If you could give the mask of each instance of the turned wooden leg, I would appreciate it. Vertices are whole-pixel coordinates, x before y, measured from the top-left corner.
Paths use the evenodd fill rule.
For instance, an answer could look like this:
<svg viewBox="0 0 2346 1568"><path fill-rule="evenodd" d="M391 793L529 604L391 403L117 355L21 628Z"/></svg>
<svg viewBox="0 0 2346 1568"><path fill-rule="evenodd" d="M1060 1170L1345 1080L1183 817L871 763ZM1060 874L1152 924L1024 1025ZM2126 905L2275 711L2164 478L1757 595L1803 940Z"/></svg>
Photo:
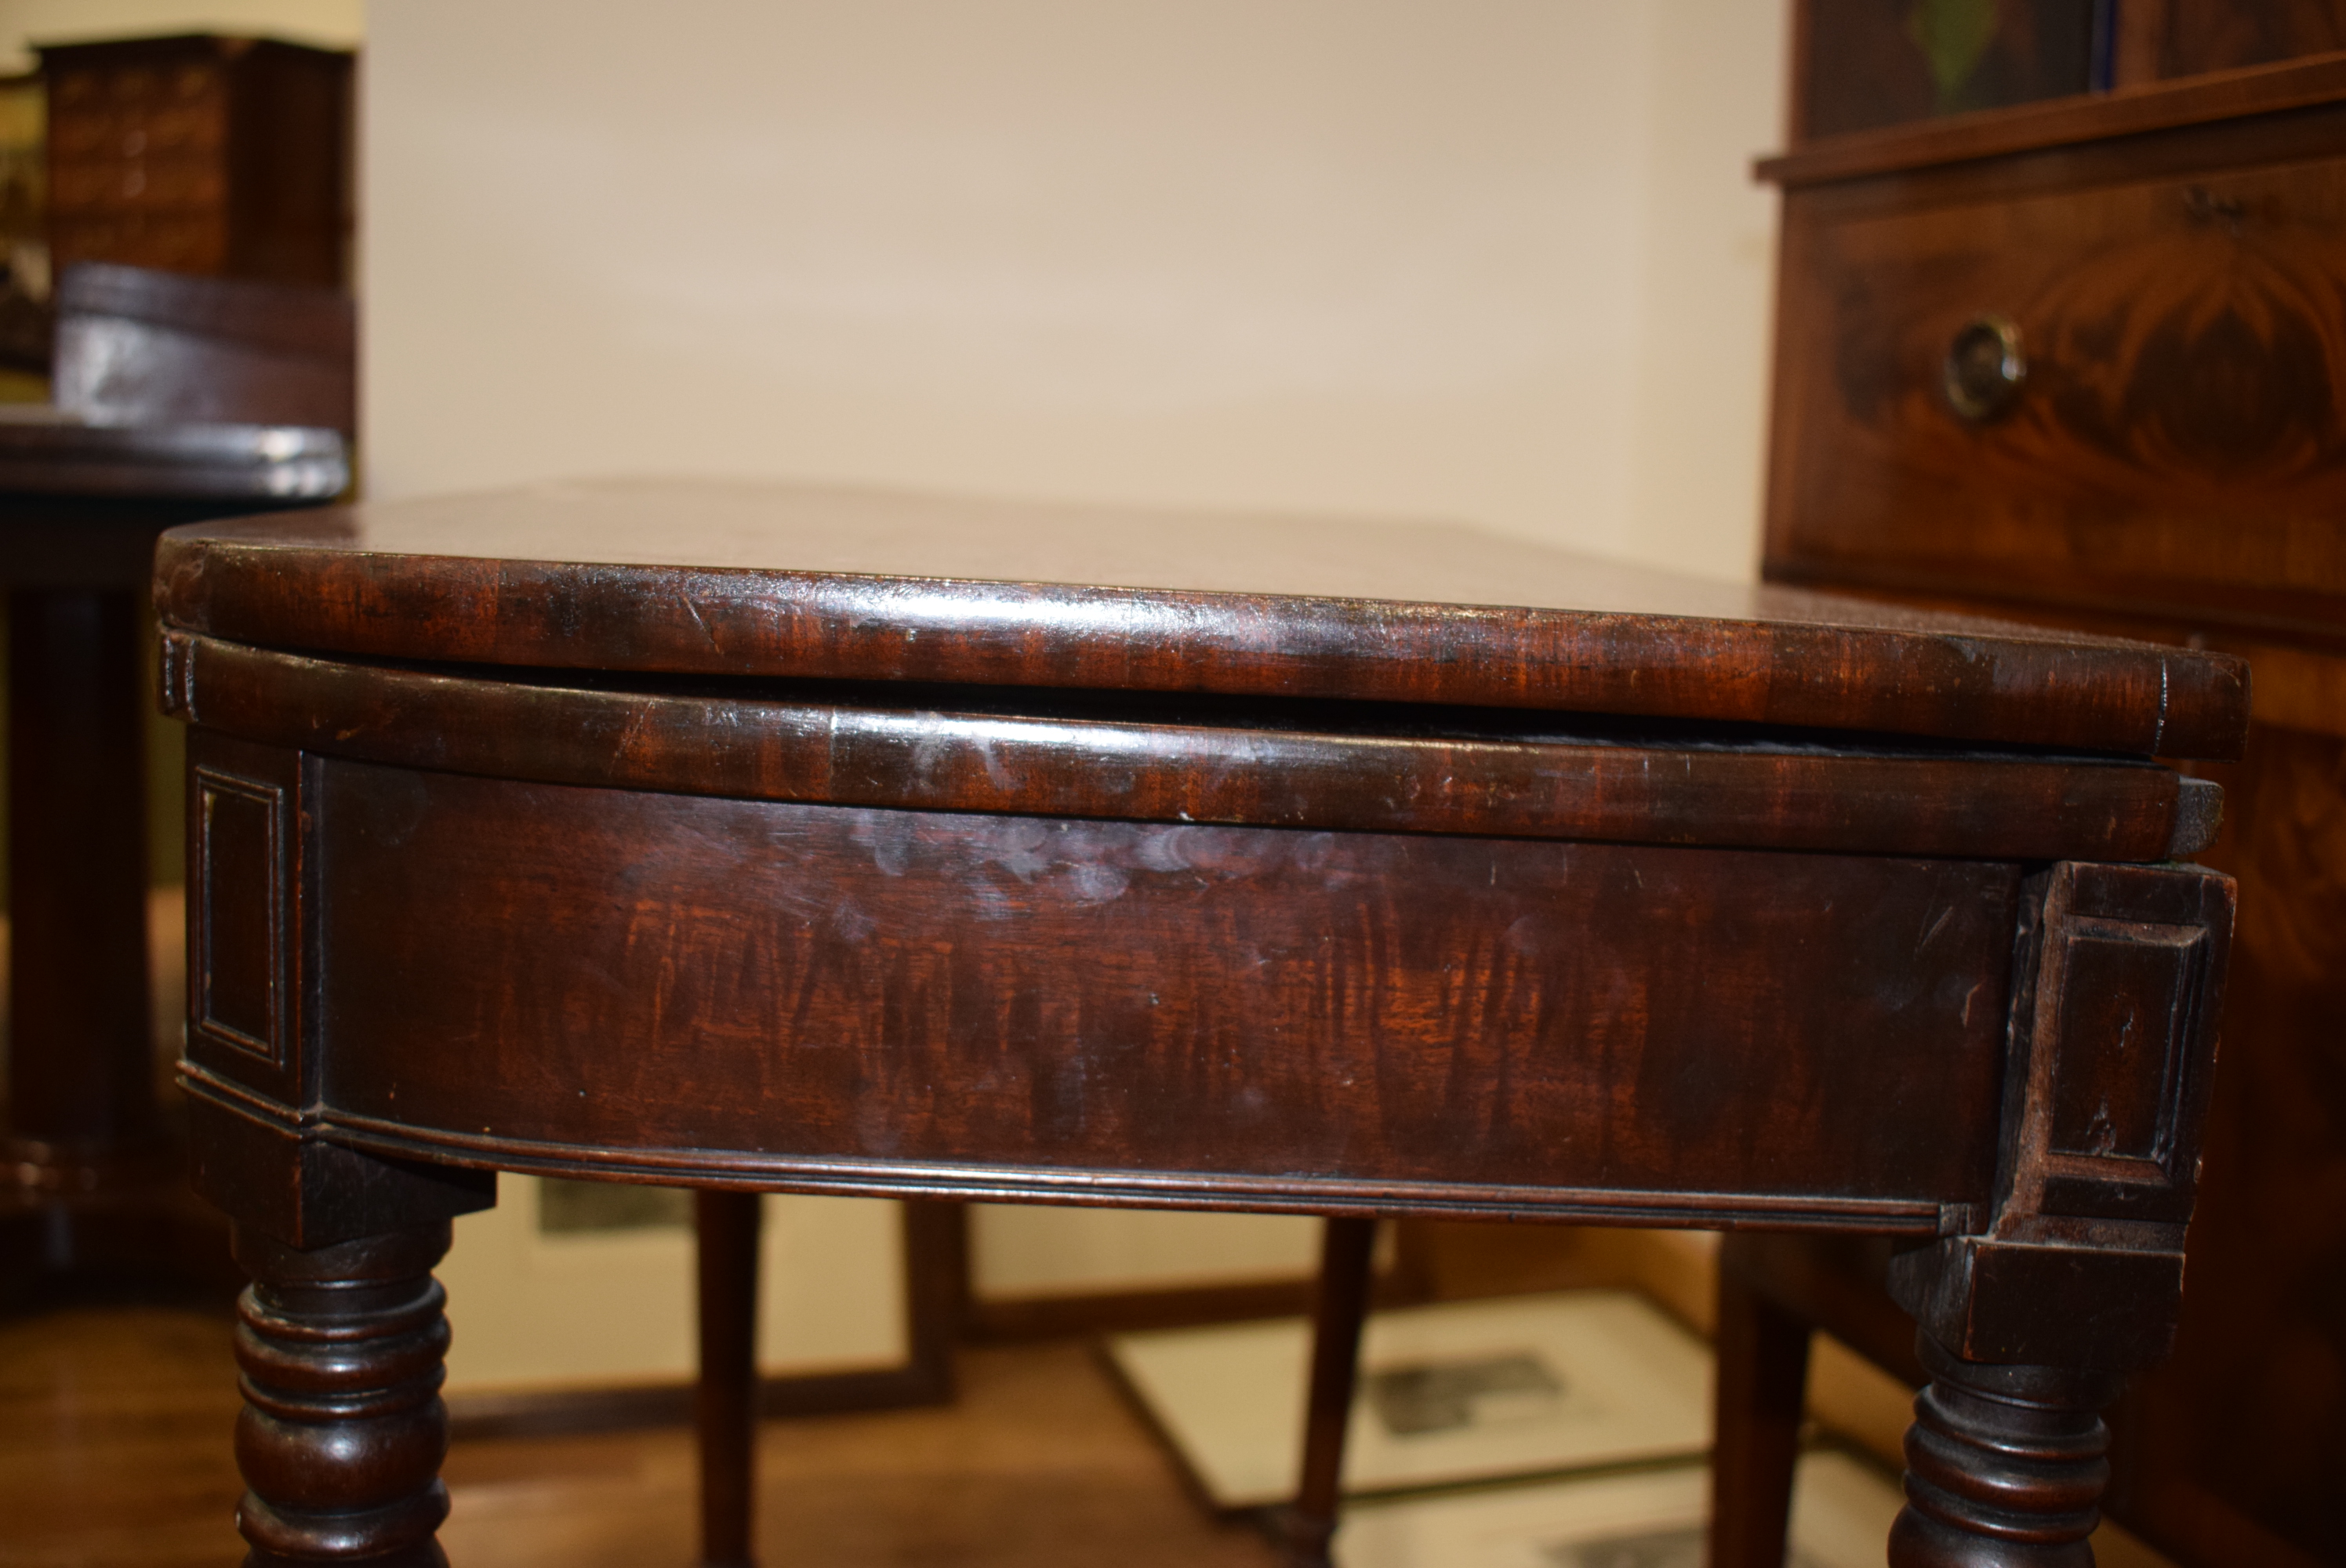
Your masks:
<svg viewBox="0 0 2346 1568"><path fill-rule="evenodd" d="M1933 1381L1920 1393L1905 1443L1907 1503L1893 1527L1888 1557L1892 1568L2090 1568L2095 1560L2088 1540L2099 1519L2098 1502L2108 1479L2108 1433L2098 1413L2121 1391L2120 1373L1966 1362L1923 1336L1918 1347Z"/></svg>
<svg viewBox="0 0 2346 1568"><path fill-rule="evenodd" d="M1709 1563L1712 1568L1780 1568L1783 1564L1812 1327L1764 1295L1739 1264L1739 1255L1752 1238L1732 1234L1726 1237L1720 1253Z"/></svg>
<svg viewBox="0 0 2346 1568"><path fill-rule="evenodd" d="M1296 1500L1283 1520L1287 1551L1295 1568L1326 1568L1338 1515L1344 1443L1352 1401L1361 1332L1368 1304L1375 1221L1331 1217L1326 1222L1313 1317L1313 1339L1300 1481Z"/></svg>
<svg viewBox="0 0 2346 1568"><path fill-rule="evenodd" d="M237 1512L239 1527L250 1547L246 1568L283 1568L295 1564L363 1563L367 1568L445 1568L434 1535L450 1505L437 1471L447 1449L449 1421L439 1394L449 1337L442 1288L429 1272L450 1246L450 1226L444 1221L303 1251L241 1225L235 1229L235 1254L255 1280L240 1301L237 1353L246 1403L235 1432L238 1462L249 1489Z"/></svg>
<svg viewBox="0 0 2346 1568"><path fill-rule="evenodd" d="M699 1366L697 1414L700 1471L702 1562L706 1568L747 1568L752 1562L758 1375L755 1338L761 1209L759 1194L700 1190L695 1194L698 1257Z"/></svg>

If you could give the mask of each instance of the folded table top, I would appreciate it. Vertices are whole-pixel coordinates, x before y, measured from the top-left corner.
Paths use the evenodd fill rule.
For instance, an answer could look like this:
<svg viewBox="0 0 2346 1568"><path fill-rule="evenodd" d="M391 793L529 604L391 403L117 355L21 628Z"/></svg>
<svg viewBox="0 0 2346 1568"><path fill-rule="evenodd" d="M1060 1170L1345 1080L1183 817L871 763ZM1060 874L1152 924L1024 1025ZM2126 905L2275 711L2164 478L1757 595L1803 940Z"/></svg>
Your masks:
<svg viewBox="0 0 2346 1568"><path fill-rule="evenodd" d="M678 676L901 682L1412 703L1730 722L2149 757L2237 757L2249 720L2247 667L2229 656L1946 616L1805 592L1725 584L1600 561L1455 526L1150 512L780 485L648 481L544 486L508 493L362 504L191 525L165 534L156 555L155 602L167 626L260 647L369 658Z"/></svg>

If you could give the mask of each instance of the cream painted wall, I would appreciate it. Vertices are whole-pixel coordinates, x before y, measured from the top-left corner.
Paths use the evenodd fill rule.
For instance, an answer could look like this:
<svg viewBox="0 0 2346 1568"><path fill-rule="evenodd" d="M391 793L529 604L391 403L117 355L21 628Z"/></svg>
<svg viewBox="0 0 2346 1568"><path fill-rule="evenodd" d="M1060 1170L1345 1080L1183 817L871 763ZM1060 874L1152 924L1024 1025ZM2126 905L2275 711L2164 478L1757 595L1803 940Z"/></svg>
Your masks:
<svg viewBox="0 0 2346 1568"><path fill-rule="evenodd" d="M1666 565L1722 576L1749 576L1757 567L1770 341L1777 197L1749 178L1749 156L1780 145L1788 65L1789 6L1781 0L1652 0L1655 80L1644 152L1646 207L1640 265L1629 516L1623 553Z"/></svg>
<svg viewBox="0 0 2346 1568"><path fill-rule="evenodd" d="M545 1234L538 1226L538 1183L506 1175L496 1207L456 1220L454 1245L435 1272L451 1296L456 1326L446 1364L451 1392L690 1378L696 1369L692 1234L682 1227L566 1234ZM768 1196L763 1204L758 1333L760 1365L769 1372L795 1373L898 1364L906 1353L898 1206L892 1202Z"/></svg>
<svg viewBox="0 0 2346 1568"><path fill-rule="evenodd" d="M1530 537L1739 577L1756 558L1773 206L1746 170L1778 137L1786 0L672 0L654 10L600 0L394 0L369 15L362 138L367 475L380 497L613 472L791 475L1035 495L1462 518ZM978 1278L989 1290L1025 1292L1301 1271L1313 1246L1308 1221L994 1209L978 1217ZM839 1257L842 1275L884 1265Z"/></svg>
<svg viewBox="0 0 2346 1568"><path fill-rule="evenodd" d="M30 45L91 41L111 37L204 32L270 36L330 47L356 47L362 35L363 0L0 0L0 73L23 72L35 66Z"/></svg>
<svg viewBox="0 0 2346 1568"><path fill-rule="evenodd" d="M402 0L371 17L364 146L369 475L378 495L619 470L801 474L1020 494L1450 516L1617 554L1662 554L1735 575L1751 559L1767 201L1743 187L1745 160L1773 139L1781 0L887 0L864 5L671 0L650 27L640 6L525 0ZM1647 373L1649 338L1669 350L1665 374Z"/></svg>

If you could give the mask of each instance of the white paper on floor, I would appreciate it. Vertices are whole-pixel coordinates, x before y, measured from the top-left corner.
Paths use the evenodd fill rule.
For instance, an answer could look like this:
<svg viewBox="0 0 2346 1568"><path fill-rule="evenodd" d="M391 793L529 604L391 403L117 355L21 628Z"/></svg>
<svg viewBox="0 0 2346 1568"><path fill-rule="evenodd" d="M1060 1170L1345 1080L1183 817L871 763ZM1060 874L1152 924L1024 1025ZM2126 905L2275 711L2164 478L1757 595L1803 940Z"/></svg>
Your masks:
<svg viewBox="0 0 2346 1568"><path fill-rule="evenodd" d="M1332 1548L1339 1568L1703 1568L1708 1468L1698 1465L1628 1474L1524 1484L1463 1494L1348 1505ZM1825 1451L1801 1459L1797 1474L1787 1568L1879 1568L1902 1495L1890 1479L1844 1454Z"/></svg>
<svg viewBox="0 0 2346 1568"><path fill-rule="evenodd" d="M1354 1495L1658 1459L1699 1457L1709 1445L1708 1350L1700 1341L1634 1293L1591 1290L1440 1305L1373 1314L1363 1335L1361 1372L1347 1441L1345 1490ZM1297 1483L1310 1334L1300 1319L1111 1338L1109 1355L1216 1506L1231 1510L1287 1501Z"/></svg>

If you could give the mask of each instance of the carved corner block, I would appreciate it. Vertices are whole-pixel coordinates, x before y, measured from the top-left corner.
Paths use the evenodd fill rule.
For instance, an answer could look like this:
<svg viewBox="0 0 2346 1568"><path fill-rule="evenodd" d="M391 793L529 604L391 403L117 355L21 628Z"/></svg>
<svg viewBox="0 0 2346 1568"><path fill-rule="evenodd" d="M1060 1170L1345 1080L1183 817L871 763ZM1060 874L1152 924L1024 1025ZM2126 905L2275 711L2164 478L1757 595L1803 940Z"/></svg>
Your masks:
<svg viewBox="0 0 2346 1568"><path fill-rule="evenodd" d="M1892 1291L1932 1339L1965 1360L2129 1370L2161 1359L2170 1345L2181 1298L2184 1229L2192 1209L2235 901L2232 880L2199 868L2061 863L2032 881L2025 905L2008 1041L1996 1201L1983 1232L1948 1237L1892 1261Z"/></svg>
<svg viewBox="0 0 2346 1568"><path fill-rule="evenodd" d="M383 1157L324 1141L286 1109L254 1100L233 1101L216 1084L190 1080L189 1118L191 1183L198 1194L221 1209L239 1225L294 1248L308 1249L433 1223L495 1206L496 1173Z"/></svg>
<svg viewBox="0 0 2346 1568"><path fill-rule="evenodd" d="M195 839L189 849L196 871L190 933L189 1028L206 1042L249 1054L270 1070L286 1067L291 1009L287 995L286 910L291 807L288 789L273 780L250 779L199 765L190 774Z"/></svg>
<svg viewBox="0 0 2346 1568"><path fill-rule="evenodd" d="M182 1076L208 1076L284 1105L305 1104L302 983L310 970L305 947L303 756L296 750L258 746L199 728L190 733L187 776L188 998Z"/></svg>

